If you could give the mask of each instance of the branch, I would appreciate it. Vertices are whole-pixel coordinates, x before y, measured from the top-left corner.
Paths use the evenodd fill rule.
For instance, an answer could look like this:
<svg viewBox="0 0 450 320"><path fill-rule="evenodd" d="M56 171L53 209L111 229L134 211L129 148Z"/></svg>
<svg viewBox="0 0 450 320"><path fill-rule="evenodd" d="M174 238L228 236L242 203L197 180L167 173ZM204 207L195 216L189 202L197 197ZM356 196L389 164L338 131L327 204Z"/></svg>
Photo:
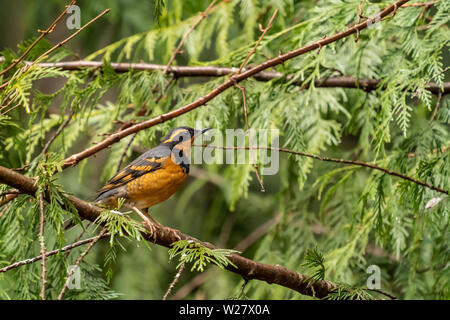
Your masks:
<svg viewBox="0 0 450 320"><path fill-rule="evenodd" d="M236 147L216 146L203 144L201 145L194 145L194 146L211 148L228 150L226 149L236 150L240 149L251 150L258 150L256 149L277 151L310 158L321 161L338 163L352 165L360 166L369 168L383 172L389 175L395 176L409 181L428 188L435 191L449 195L449 191L443 189L427 183L423 181L412 178L410 176L381 167L371 163L368 163L357 160L350 160L333 158L325 157L313 154L290 150L285 148L265 147Z"/></svg>
<svg viewBox="0 0 450 320"><path fill-rule="evenodd" d="M270 265L261 263L248 259L237 254L233 254L228 257L232 263L225 267L229 271L235 273L248 280L254 279L264 281L270 284L276 284L296 291L302 294L320 298L324 298L338 286L331 282L323 280L319 281L310 281L310 277L288 269L278 265ZM6 184L32 196L34 196L38 187L33 179L27 177L7 168L0 166L0 183ZM184 240L191 240L199 243L204 246L213 249L217 248L213 245L199 240L186 234L181 233L175 234L172 229L166 227L162 227L155 230L156 241L153 237L153 235L147 232L142 235L145 239L164 247L170 248L172 243L178 241L178 237ZM71 195L66 195L66 197L73 205L83 219L94 221L101 213L102 209L96 206ZM43 199L49 199L46 194ZM148 228L144 223L144 227L148 230Z"/></svg>
<svg viewBox="0 0 450 320"><path fill-rule="evenodd" d="M294 58L319 48L325 45L338 41L363 29L367 28L369 21L376 22L374 18L369 18L363 22L355 25L342 32L336 34L330 37L322 39L298 49L278 56L237 75L234 75L228 80L214 89L204 96L180 108L158 116L152 119L144 121L124 130L111 135L107 138L97 144L69 157L64 161L63 168L76 165L80 161L98 152L119 141L123 138L137 132L154 126L184 114L204 105L226 90L238 83L255 75L267 69L283 63L286 61ZM410 0L400 0L388 6L379 13L380 19L397 10L397 8Z"/></svg>
<svg viewBox="0 0 450 320"><path fill-rule="evenodd" d="M79 266L82 260L89 252L95 243L99 240L106 234L108 228L104 228L90 243L89 245L84 252L80 255L76 261L75 265L72 268L68 274L65 282L58 296L57 300L62 300L63 295L65 292L69 283L70 279L78 266Z"/></svg>
<svg viewBox="0 0 450 320"><path fill-rule="evenodd" d="M438 95L436 105L431 118L430 121L431 123L434 120L437 114L439 107L442 97L442 92L439 92Z"/></svg>
<svg viewBox="0 0 450 320"><path fill-rule="evenodd" d="M238 243L233 249L238 251L243 252L268 232L268 230L278 223L281 218L281 214L277 213L276 216L263 224L259 226L253 231L245 238ZM213 275L213 269L209 269L204 272L199 274L178 290L170 299L173 300L179 300L183 299L191 292L196 288L201 285L209 279L209 277Z"/></svg>
<svg viewBox="0 0 450 320"><path fill-rule="evenodd" d="M272 25L273 21L278 13L278 9L276 9L273 14L269 21L267 26L263 29L261 23L259 26L260 30L262 33L257 41L254 46L247 55L241 64L239 69L235 75L240 74L243 69L252 55L256 53L256 50L262 40ZM241 86L236 81L235 86L242 92L243 106L246 130L248 137L250 146L252 145L249 125L248 119L246 98L245 87ZM254 158L254 154L252 152L253 162L253 167L255 171L256 176L261 188L261 192L265 192L264 186L258 171L258 167L257 163Z"/></svg>
<svg viewBox="0 0 450 320"><path fill-rule="evenodd" d="M332 88L340 87L341 88L347 88L360 89L369 92L378 89L380 81L376 79L359 78L348 76L341 76L339 77L333 77L315 80L315 87ZM236 68L213 66L172 66L169 72L177 78L188 77L221 77L232 74L236 72ZM53 67L69 71L75 71L87 68L99 68L104 66L103 62L99 61L91 61L79 60L77 61L72 61L52 63L38 63L37 65L43 68ZM149 71L164 70L165 65L144 63L119 63L113 62L109 65L118 73L125 73L131 70L138 71ZM263 71L251 76L254 80L265 82L277 79L287 82L292 80L293 76L278 72ZM427 85L426 89L435 94L439 93L446 94L450 94L450 82L444 82L443 87L436 83L432 82ZM302 81L292 81L292 85L302 86ZM251 70L244 68L244 71ZM308 88L307 84L304 88ZM380 88L385 90L385 87Z"/></svg>

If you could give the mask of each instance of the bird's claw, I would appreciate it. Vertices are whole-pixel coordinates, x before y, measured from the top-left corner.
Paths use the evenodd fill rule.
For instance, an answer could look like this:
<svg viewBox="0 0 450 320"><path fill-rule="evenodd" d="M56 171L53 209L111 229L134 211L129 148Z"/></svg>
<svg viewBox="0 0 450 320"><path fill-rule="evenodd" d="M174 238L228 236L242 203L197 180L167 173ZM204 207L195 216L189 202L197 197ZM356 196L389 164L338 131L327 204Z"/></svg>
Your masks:
<svg viewBox="0 0 450 320"><path fill-rule="evenodd" d="M179 235L180 231L177 229L172 228L168 227L165 228L168 229L169 233L173 235L177 240L177 241L181 240L181 237Z"/></svg>

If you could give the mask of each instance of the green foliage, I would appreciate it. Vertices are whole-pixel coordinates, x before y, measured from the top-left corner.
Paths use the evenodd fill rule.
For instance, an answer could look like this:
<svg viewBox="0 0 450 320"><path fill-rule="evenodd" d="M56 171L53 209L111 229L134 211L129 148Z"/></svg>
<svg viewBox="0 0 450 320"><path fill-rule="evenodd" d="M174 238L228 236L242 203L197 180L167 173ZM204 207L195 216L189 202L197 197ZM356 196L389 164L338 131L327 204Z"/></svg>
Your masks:
<svg viewBox="0 0 450 320"><path fill-rule="evenodd" d="M298 156L281 154L278 175L262 177L266 191L263 195L251 164L224 164L192 165L192 178L174 197L149 210L163 223L225 248L236 246L272 217L280 217L277 225L271 227L244 251L246 257L266 263L278 264L311 277L340 283L329 299L373 299L375 294L363 288L368 264L381 266L382 289L402 299L449 299L450 205L448 196L400 178L359 166L329 163ZM162 70L115 72L111 62L145 62L166 65L178 43L211 1L134 1L108 1L111 12L81 32L77 37L45 58L42 62L85 59L103 61L105 66L95 69L65 70L26 65L24 61L0 78L0 84L9 82L0 92L0 165L19 170L28 177L36 177L38 193L46 193L44 242L49 251L99 231L83 224L65 195L73 194L91 202L97 189L116 172L123 155L122 167L144 151L157 145L161 136L175 126L193 126L196 121L225 133L226 129L245 129L242 95L239 89L231 88L195 110L138 133L124 154L130 135L73 168L62 169L63 159L94 145L129 121L147 120L189 104L224 83L224 77L185 77L172 80ZM246 90L249 124L252 129L279 129L281 146L306 153L372 163L449 191L450 187L450 95L439 97L428 89L428 83L448 84L450 1L439 1L425 11L423 7L399 8L396 15L360 32L357 43L356 34L289 61L269 71L283 72L287 77L266 82L248 79L240 83ZM322 38L344 30L358 21L359 0L308 1L233 0L219 2L187 39L172 65L239 67L260 36L259 25L266 26L275 9L279 10L273 25L249 60L248 68ZM67 299L96 299L135 298L160 299L173 279L173 263L167 264L167 249L154 247L150 254L141 244L143 227L127 213L121 215L105 210L98 220L111 232L110 243L99 241L80 267L85 280L83 289L67 291ZM35 197L22 194L0 209L0 266L39 255L39 204ZM194 291L187 298L223 298L241 292L237 297L255 299L308 299L286 288L252 281L242 290L236 278L219 269L213 278ZM60 1L27 1L26 12L14 18L16 31L25 29L26 39L17 39L17 48L1 48L0 69L8 67L36 38L36 30L47 26L61 8ZM0 277L1 299L38 299L41 270L38 263L11 270ZM169 252L169 259L177 258L178 264L192 263L191 270L203 271L210 262L224 269L233 250L211 250L194 242L178 241ZM67 266L74 262L85 248L76 248L67 255L61 253L48 259L49 298L56 298L67 274ZM318 87L317 80L342 76L381 81L375 90ZM83 22L105 9L105 3L93 1L80 4ZM54 45L46 36L25 58L31 62ZM384 0L374 3L364 2L361 8L364 16L393 2ZM73 111L73 116L43 156L42 149ZM70 217L84 227L65 232L62 224ZM186 272L183 277L187 283L196 275ZM0 185L0 190L8 190L10 186Z"/></svg>
<svg viewBox="0 0 450 320"><path fill-rule="evenodd" d="M326 299L333 300L374 300L375 298L367 289L361 288L355 288L344 285L340 285L340 286L328 295L327 295Z"/></svg>
<svg viewBox="0 0 450 320"><path fill-rule="evenodd" d="M95 222L97 224L104 225L107 229L111 235L110 242L111 246L114 241L115 237L119 236L121 237L125 237L129 239L134 239L138 241L142 240L142 236L141 233L145 233L147 231L142 224L135 220L128 217L125 213L121 213L116 211L108 210L103 210Z"/></svg>
<svg viewBox="0 0 450 320"><path fill-rule="evenodd" d="M223 269L230 264L237 268L227 257L234 253L239 253L235 250L225 249L211 249L191 240L180 240L171 244L172 248L168 251L169 255L169 260L179 256L177 268L179 268L182 264L194 262L191 268L191 271L197 270L202 273L208 263L212 263L222 269Z"/></svg>
<svg viewBox="0 0 450 320"><path fill-rule="evenodd" d="M307 250L304 258L304 262L303 265L311 269L311 274L312 272L311 278L315 281L320 280L324 280L325 278L325 271L326 271L324 263L324 256L319 252L317 248L315 248L311 250Z"/></svg>

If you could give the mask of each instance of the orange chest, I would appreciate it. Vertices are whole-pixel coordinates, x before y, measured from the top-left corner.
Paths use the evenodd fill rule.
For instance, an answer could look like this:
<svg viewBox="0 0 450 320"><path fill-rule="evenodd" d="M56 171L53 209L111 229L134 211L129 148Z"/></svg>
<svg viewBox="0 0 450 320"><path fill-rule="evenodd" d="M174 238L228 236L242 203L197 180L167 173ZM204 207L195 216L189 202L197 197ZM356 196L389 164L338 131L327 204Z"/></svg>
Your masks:
<svg viewBox="0 0 450 320"><path fill-rule="evenodd" d="M127 184L127 193L129 202L139 208L145 208L150 207L167 199L177 191L182 185L188 175L182 167L176 164L169 158L164 161L164 162L161 168L153 172L148 173L134 180Z"/></svg>

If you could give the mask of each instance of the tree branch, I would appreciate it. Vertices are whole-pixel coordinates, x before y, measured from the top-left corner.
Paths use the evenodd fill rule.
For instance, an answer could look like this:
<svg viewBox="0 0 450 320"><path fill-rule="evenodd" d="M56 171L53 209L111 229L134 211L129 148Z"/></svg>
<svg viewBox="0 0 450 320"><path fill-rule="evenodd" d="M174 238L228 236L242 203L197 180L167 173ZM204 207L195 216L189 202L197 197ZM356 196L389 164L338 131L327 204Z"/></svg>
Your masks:
<svg viewBox="0 0 450 320"><path fill-rule="evenodd" d="M350 76L340 76L314 80L315 87L328 88L350 88L363 90L369 92L378 89L380 80L364 78L360 79ZM172 66L169 72L177 78L188 77L221 77L236 73L236 68L213 66ZM76 61L72 61L52 63L38 63L37 65L43 68L54 67L69 71L75 71L87 68L101 68L104 64L100 61L91 61L80 60ZM144 63L119 63L113 62L109 65L118 73L130 72L130 70L141 71L149 71L164 70L165 65ZM287 82L292 80L292 76L280 72L262 71L252 76L252 78L258 81L265 82L277 79ZM441 93L445 95L450 93L450 82L444 82L443 87L436 83L431 82L425 88L435 95ZM292 85L302 86L302 81L293 81ZM244 71L250 70L243 67ZM303 86L305 89L309 86ZM382 86L381 89L386 89Z"/></svg>
<svg viewBox="0 0 450 320"><path fill-rule="evenodd" d="M90 243L98 236L94 236L96 237L93 237L77 241L64 247L60 249L57 249L47 252L45 256L48 257L55 255L62 252L68 252L73 249L79 246L89 243ZM0 273L6 272L8 271L24 265L31 264L38 261L42 259L42 255L41 255L31 258L16 262L12 264L2 268L0 268ZM111 235L107 233L102 236L102 238L108 237Z"/></svg>

